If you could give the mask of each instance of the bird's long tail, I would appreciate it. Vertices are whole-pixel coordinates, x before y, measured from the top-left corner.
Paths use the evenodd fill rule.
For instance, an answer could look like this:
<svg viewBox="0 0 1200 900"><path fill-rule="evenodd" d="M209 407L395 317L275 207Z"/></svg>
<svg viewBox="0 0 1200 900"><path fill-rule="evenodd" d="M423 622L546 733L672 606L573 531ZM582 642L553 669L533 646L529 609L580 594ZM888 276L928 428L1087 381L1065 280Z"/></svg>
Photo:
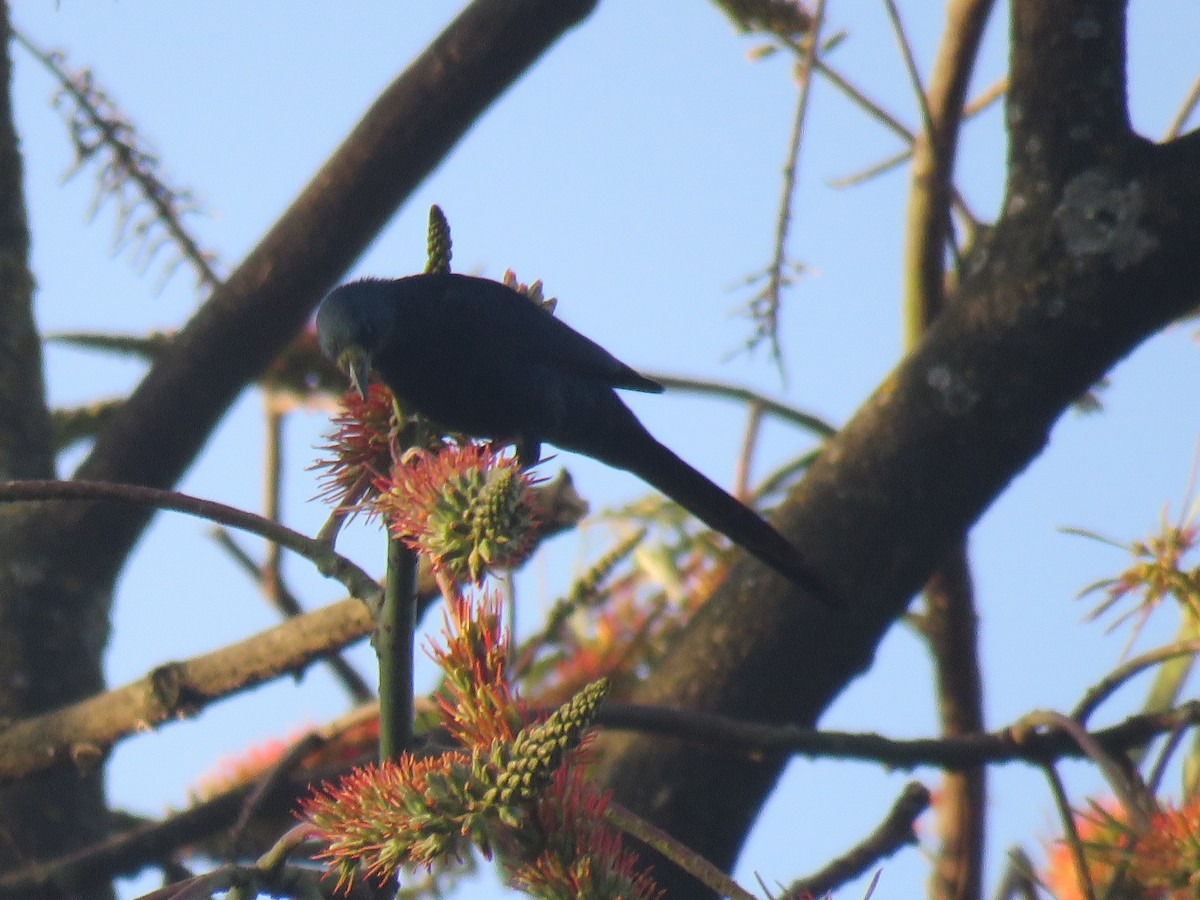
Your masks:
<svg viewBox="0 0 1200 900"><path fill-rule="evenodd" d="M816 595L816 599L834 605L833 595L807 564L799 550L754 511L728 493L651 436L637 423L645 437L639 440L621 442L624 452L606 461L632 472L674 500L710 527L722 533L751 554L798 586Z"/></svg>

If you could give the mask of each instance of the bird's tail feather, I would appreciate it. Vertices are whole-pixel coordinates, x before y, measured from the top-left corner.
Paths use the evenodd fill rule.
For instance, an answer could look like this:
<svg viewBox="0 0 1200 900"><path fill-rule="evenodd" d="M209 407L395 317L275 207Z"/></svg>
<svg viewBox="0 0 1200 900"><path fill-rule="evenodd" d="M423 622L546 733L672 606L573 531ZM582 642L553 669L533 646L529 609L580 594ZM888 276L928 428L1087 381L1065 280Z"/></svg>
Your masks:
<svg viewBox="0 0 1200 900"><path fill-rule="evenodd" d="M652 438L624 444L635 451L623 459L610 461L632 472L674 500L710 527L724 534L741 547L801 588L816 594L817 598L832 603L832 595L806 562L799 550L756 513L688 464L667 447Z"/></svg>

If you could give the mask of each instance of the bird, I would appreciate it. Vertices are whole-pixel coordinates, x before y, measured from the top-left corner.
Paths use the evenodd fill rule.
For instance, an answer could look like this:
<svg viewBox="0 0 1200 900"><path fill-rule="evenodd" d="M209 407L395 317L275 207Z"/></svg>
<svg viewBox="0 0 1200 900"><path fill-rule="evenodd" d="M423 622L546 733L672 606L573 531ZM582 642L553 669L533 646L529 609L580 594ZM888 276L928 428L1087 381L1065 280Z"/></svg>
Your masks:
<svg viewBox="0 0 1200 900"><path fill-rule="evenodd" d="M373 370L408 410L416 411L450 433L514 444L523 467L538 463L543 442L635 474L802 589L828 602L832 596L796 547L754 511L718 486L654 437L618 396L617 389L660 394L664 386L641 374L513 288L495 280L439 271L394 279L366 278L341 285L326 296L317 310L316 325L321 352L347 374L354 389L364 397Z"/></svg>

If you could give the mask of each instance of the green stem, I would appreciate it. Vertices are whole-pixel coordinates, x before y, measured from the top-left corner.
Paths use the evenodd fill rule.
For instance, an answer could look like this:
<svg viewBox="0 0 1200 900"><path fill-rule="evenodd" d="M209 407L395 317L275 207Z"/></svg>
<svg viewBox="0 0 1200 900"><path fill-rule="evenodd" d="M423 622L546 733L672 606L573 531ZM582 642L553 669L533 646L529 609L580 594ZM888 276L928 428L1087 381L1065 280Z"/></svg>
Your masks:
<svg viewBox="0 0 1200 900"><path fill-rule="evenodd" d="M413 731L413 659L417 586L418 555L399 539L389 535L384 596L375 636L375 644L379 665L380 727L380 761L397 758L410 745Z"/></svg>

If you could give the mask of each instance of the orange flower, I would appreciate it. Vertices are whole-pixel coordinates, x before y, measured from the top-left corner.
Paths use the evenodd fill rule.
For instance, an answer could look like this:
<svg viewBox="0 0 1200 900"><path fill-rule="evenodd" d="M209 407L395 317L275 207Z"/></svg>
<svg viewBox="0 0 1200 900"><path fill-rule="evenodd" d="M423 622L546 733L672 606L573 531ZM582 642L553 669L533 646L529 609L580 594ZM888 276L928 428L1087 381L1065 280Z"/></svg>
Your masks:
<svg viewBox="0 0 1200 900"><path fill-rule="evenodd" d="M1093 803L1090 811L1076 813L1075 818L1076 829L1084 847L1089 877L1098 894L1102 894L1126 856L1131 840L1131 835L1124 811L1113 801L1103 804ZM1042 874L1043 882L1057 900L1085 900L1079 885L1079 877L1069 848L1064 839L1059 839L1049 848L1047 862ZM1131 899L1143 896L1136 893L1124 895Z"/></svg>
<svg viewBox="0 0 1200 900"><path fill-rule="evenodd" d="M214 797L229 790L249 784L257 780L279 761L293 741L289 739L268 739L237 755L218 760L214 770L201 776L191 793L193 800L197 802Z"/></svg>
<svg viewBox="0 0 1200 900"><path fill-rule="evenodd" d="M1131 880L1146 887L1147 895L1165 900L1192 900L1200 895L1200 799L1194 799L1177 809L1169 805L1152 818L1149 830L1138 842L1129 864L1128 875Z"/></svg>

